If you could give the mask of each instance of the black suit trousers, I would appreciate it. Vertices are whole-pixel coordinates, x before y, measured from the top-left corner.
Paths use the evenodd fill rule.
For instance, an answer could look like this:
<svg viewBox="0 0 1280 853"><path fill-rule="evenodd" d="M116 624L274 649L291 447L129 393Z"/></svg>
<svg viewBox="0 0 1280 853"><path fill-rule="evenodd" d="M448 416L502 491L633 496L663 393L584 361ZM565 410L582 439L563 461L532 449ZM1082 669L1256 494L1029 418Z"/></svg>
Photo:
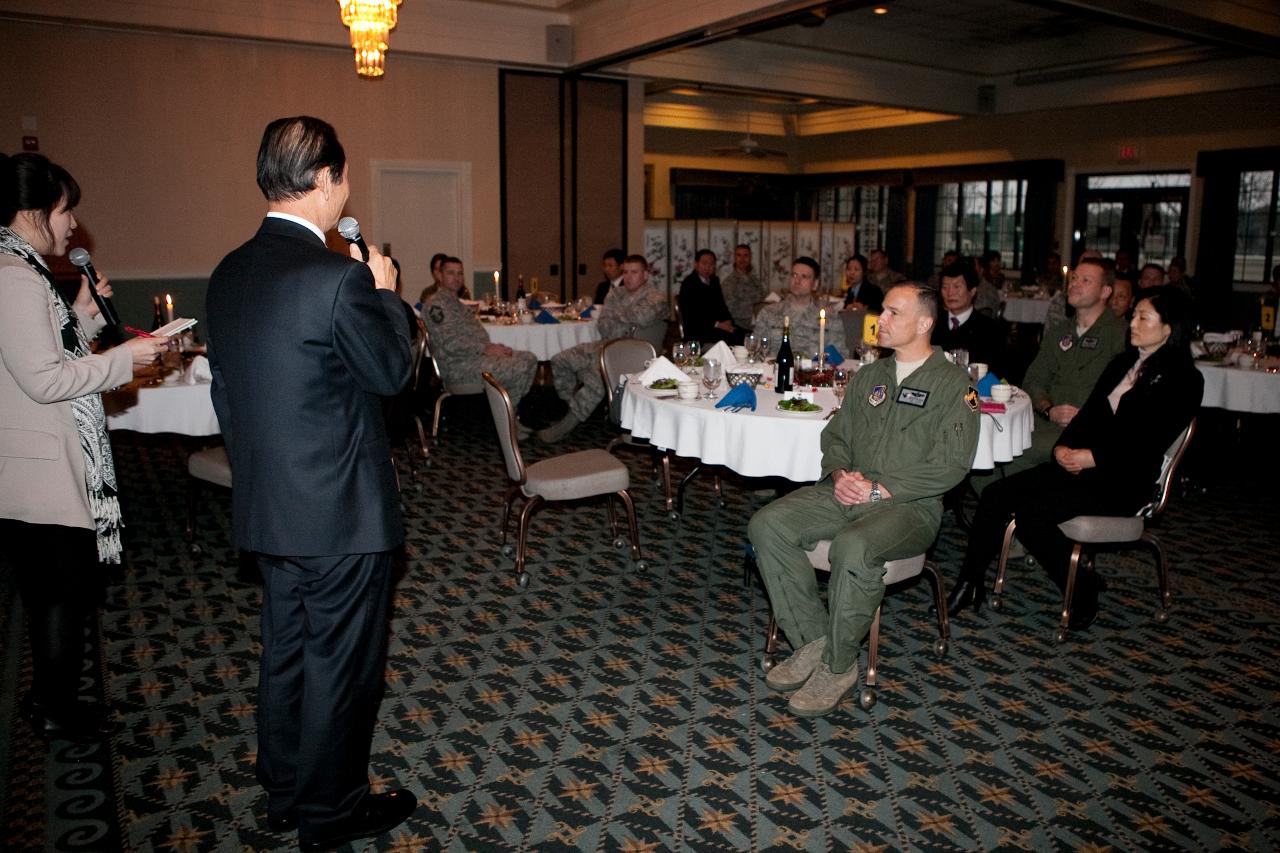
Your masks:
<svg viewBox="0 0 1280 853"><path fill-rule="evenodd" d="M298 815L301 837L322 835L349 815L368 791L367 768L374 723L383 688L391 566L391 551L370 554L315 557L256 556L264 582L261 623L262 643L257 718L259 743L257 777L268 793L268 816Z"/></svg>

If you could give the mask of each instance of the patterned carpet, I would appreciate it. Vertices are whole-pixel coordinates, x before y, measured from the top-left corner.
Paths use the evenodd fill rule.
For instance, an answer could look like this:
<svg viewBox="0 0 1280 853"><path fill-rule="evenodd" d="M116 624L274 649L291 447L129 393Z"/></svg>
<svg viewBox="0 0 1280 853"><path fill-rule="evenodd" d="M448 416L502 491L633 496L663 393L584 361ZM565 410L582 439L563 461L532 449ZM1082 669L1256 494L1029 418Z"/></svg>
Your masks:
<svg viewBox="0 0 1280 853"><path fill-rule="evenodd" d="M448 427L416 481L402 463L408 556L395 595L386 689L370 767L375 788L406 785L423 800L412 820L391 835L351 849L483 851L560 850L927 850L1280 849L1279 616L1274 602L1276 498L1221 488L1177 500L1164 525L1173 568L1175 611L1166 625L1154 621L1154 573L1145 554L1103 554L1097 562L1110 583L1098 624L1061 647L1053 642L1055 595L1040 571L1014 564L1004 611L958 621L947 657L934 657L927 583L903 589L886 598L878 704L866 713L851 698L828 719L798 720L764 686L759 667L768 604L759 588L741 583L745 522L768 498L755 483L726 478L726 509L717 508L708 479L694 481L683 519L667 521L644 453L618 452L631 466L648 572L639 573L607 533L603 504L535 515L527 590L519 591L498 542L502 477L495 440L484 409L464 400L446 403ZM209 493L202 503L201 556L191 557L182 542L185 445L172 438L117 434L116 451L126 488L129 563L110 593L101 628L106 693L123 711L128 730L109 747L59 747L50 759L12 715L26 675L8 575L3 580L5 662L2 843L9 849L184 851L289 849L295 840L266 830L264 797L253 778L258 586L228 548L229 495ZM953 576L965 537L948 516L936 556ZM604 446L608 432L596 424L579 429L566 449Z"/></svg>

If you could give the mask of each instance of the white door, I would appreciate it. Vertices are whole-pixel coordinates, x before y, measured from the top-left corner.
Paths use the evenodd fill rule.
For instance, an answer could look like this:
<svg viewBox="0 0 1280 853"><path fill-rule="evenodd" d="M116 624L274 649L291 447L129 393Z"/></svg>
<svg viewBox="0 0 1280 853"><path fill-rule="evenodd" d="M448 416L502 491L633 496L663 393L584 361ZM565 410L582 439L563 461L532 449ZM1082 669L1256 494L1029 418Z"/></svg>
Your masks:
<svg viewBox="0 0 1280 853"><path fill-rule="evenodd" d="M423 289L431 283L429 259L438 252L461 258L470 277L471 267L471 187L469 162L409 161L373 161L373 209L374 229L370 236L380 247L389 243L392 255L401 265L401 295L410 303L417 302Z"/></svg>

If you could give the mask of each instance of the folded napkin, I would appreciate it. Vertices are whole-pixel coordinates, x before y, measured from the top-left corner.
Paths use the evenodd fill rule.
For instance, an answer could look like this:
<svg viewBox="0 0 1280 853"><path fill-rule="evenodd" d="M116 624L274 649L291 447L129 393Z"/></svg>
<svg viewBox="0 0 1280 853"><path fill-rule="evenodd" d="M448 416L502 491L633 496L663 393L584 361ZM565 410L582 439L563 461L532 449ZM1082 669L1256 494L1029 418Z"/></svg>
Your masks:
<svg viewBox="0 0 1280 853"><path fill-rule="evenodd" d="M765 298L763 301L767 303L775 303L781 300L781 296L775 291L771 291Z"/></svg>
<svg viewBox="0 0 1280 853"><path fill-rule="evenodd" d="M637 378L640 383L646 387L661 379L673 379L679 382L688 382L692 380L674 364L663 356L655 358L649 365Z"/></svg>
<svg viewBox="0 0 1280 853"><path fill-rule="evenodd" d="M1240 332L1215 333L1209 332L1204 334L1203 339L1204 343L1234 343L1240 336Z"/></svg>
<svg viewBox="0 0 1280 853"><path fill-rule="evenodd" d="M1001 382L1000 377L990 371L976 383L976 389L981 397L990 397L992 388Z"/></svg>
<svg viewBox="0 0 1280 853"><path fill-rule="evenodd" d="M827 344L824 351L827 363L833 366L837 366L843 363L844 359L837 349L834 344Z"/></svg>
<svg viewBox="0 0 1280 853"><path fill-rule="evenodd" d="M715 404L715 408L724 408L736 406L749 406L753 412L757 407L757 400L755 391L750 384L744 383L734 387L719 401Z"/></svg>
<svg viewBox="0 0 1280 853"><path fill-rule="evenodd" d="M736 361L729 346L724 341L718 341L702 353L703 358L707 360L714 360L723 365L728 365L735 364Z"/></svg>
<svg viewBox="0 0 1280 853"><path fill-rule="evenodd" d="M559 320L553 315L545 309L539 312L534 318L534 322L542 324L558 324Z"/></svg>
<svg viewBox="0 0 1280 853"><path fill-rule="evenodd" d="M211 369L208 359L203 355L196 355L182 373L182 381L186 384L195 384L201 382L211 382L212 378Z"/></svg>
<svg viewBox="0 0 1280 853"><path fill-rule="evenodd" d="M596 306L592 305L580 313L579 318L585 320L590 319L593 313Z"/></svg>
<svg viewBox="0 0 1280 853"><path fill-rule="evenodd" d="M541 303L535 296L527 300L527 308L530 310L535 310L543 306Z"/></svg>

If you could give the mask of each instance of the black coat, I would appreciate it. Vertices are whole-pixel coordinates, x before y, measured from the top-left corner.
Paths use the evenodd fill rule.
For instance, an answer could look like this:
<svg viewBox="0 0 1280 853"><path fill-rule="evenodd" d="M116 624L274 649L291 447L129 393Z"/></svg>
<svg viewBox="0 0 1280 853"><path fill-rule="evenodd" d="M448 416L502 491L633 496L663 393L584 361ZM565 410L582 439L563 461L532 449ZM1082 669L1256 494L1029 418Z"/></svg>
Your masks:
<svg viewBox="0 0 1280 853"><path fill-rule="evenodd" d="M718 277L713 275L709 284L704 284L696 271L683 280L678 297L678 302L686 339L707 342L717 340L722 336L716 334L715 323L732 319L724 298Z"/></svg>
<svg viewBox="0 0 1280 853"><path fill-rule="evenodd" d="M1124 504L1138 508L1150 499L1162 462L1163 454L1196 414L1203 395L1203 379L1185 348L1180 353L1163 346L1148 358L1134 385L1121 397L1118 408L1113 412L1108 397L1137 360L1138 352L1132 348L1115 357L1104 370L1088 400L1063 431L1056 444L1074 449L1090 449L1097 467L1083 471L1079 477L1096 493L1107 494Z"/></svg>
<svg viewBox="0 0 1280 853"><path fill-rule="evenodd" d="M379 398L397 394L409 380L411 362L408 329L400 298L392 291L375 289L369 267L328 249L309 229L290 221L268 217L253 238L229 254L212 273L208 289L207 316L213 399L230 458L234 483L232 495L234 543L241 549L280 556L317 556L372 553L389 550L403 541L398 490Z"/></svg>
<svg viewBox="0 0 1280 853"><path fill-rule="evenodd" d="M949 326L949 314L944 310L938 315L930 341L944 350L963 349L968 350L970 363L985 363L998 376L1005 378L1007 342L1007 330L1004 321L973 311L965 322L953 331Z"/></svg>
<svg viewBox="0 0 1280 853"><path fill-rule="evenodd" d="M848 307L852 302L857 301L862 303L870 313L879 313L883 307L884 293L879 287L864 278L855 297L853 287L846 291L844 306Z"/></svg>

